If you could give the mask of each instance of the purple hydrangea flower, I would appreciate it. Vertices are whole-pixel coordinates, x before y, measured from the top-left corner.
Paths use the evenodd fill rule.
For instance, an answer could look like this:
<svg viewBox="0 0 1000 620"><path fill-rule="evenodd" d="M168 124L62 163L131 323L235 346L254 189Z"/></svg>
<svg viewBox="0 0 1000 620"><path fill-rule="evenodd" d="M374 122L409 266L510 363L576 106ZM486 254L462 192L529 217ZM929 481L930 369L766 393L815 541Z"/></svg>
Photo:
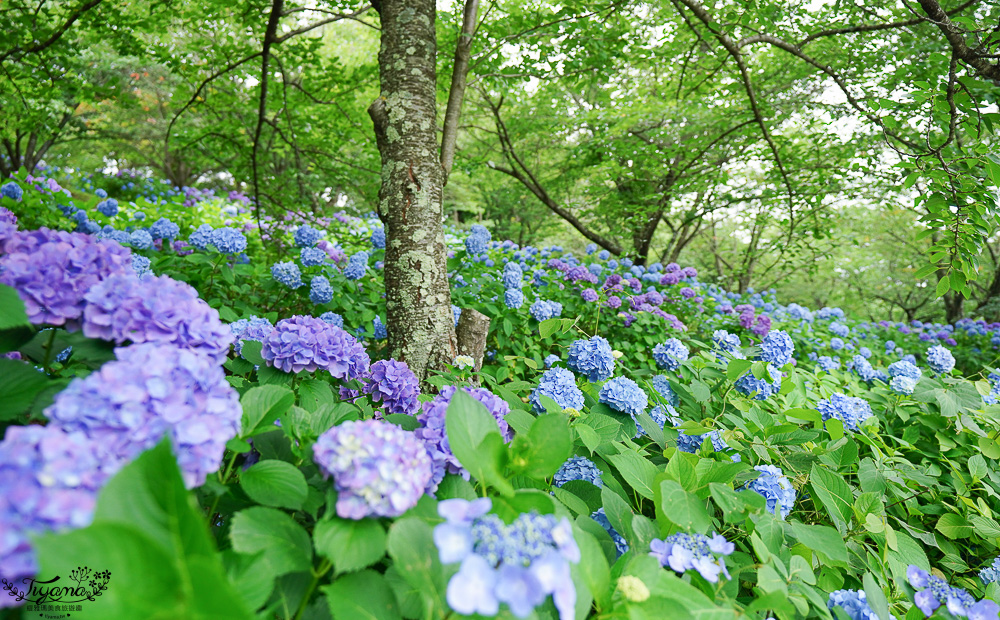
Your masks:
<svg viewBox="0 0 1000 620"><path fill-rule="evenodd" d="M422 404L423 411L416 416L421 426L413 432L424 442L433 463L433 477L428 488L429 493L434 491L446 473L458 474L468 479L470 474L462 466L451 450L445 427L447 410L453 396L458 389L454 386L444 386L434 399ZM509 405L503 400L484 388L463 388L465 392L483 404L497 422L498 429L505 442L512 440L512 433L505 419L506 414L510 412Z"/></svg>
<svg viewBox="0 0 1000 620"><path fill-rule="evenodd" d="M964 589L950 586L946 581L927 572L914 565L910 565L907 569L907 578L911 586L919 591L914 596L915 606L929 618L940 606L944 605L950 614L957 617L967 617L973 620L996 620L1000 615L1000 605L986 598L977 602L974 597Z"/></svg>
<svg viewBox="0 0 1000 620"><path fill-rule="evenodd" d="M853 432L859 430L861 424L873 415L870 404L862 398L850 397L840 393L835 393L828 399L819 401L817 408L820 412L824 421L834 418L841 420L846 430Z"/></svg>
<svg viewBox="0 0 1000 620"><path fill-rule="evenodd" d="M364 376L369 369L370 360L362 345L352 336L342 329L312 316L298 315L277 322L273 331L263 340L262 355L268 364L289 374L307 371L326 370L335 378L349 380Z"/></svg>
<svg viewBox="0 0 1000 620"><path fill-rule="evenodd" d="M569 346L567 366L572 370L586 377L592 382L604 381L614 374L615 362L611 346L607 340L600 336L594 336L585 340L576 340Z"/></svg>
<svg viewBox="0 0 1000 620"><path fill-rule="evenodd" d="M689 350L681 341L675 338L671 338L663 343L656 345L653 349L652 354L657 365L666 370L675 372L679 369L682 363L688 359L689 355Z"/></svg>
<svg viewBox="0 0 1000 620"><path fill-rule="evenodd" d="M186 484L190 488L202 485L207 474L217 471L223 457L226 442L239 432L242 413L238 395L225 379L225 373L214 360L196 352L161 343L144 343L116 349L117 360L109 362L85 378L75 378L44 412L48 418L68 431L82 431L100 443L111 453L130 459L159 442L164 433L169 436Z"/></svg>
<svg viewBox="0 0 1000 620"><path fill-rule="evenodd" d="M591 303L598 301L599 297L597 291L592 288L587 288L582 291L581 296L584 301Z"/></svg>
<svg viewBox="0 0 1000 620"><path fill-rule="evenodd" d="M110 240L99 240L87 235L40 228L34 231L17 232L4 242L5 255L0 258L0 283L13 287L24 303L27 315L32 323L64 326L68 329L76 329L84 310L86 293L92 286L113 275L131 273L131 251Z"/></svg>
<svg viewBox="0 0 1000 620"><path fill-rule="evenodd" d="M633 381L625 377L615 377L604 384L599 393L599 402L606 404L613 409L634 417L645 411L648 404L648 398L645 392Z"/></svg>
<svg viewBox="0 0 1000 620"><path fill-rule="evenodd" d="M389 414L400 414L413 415L417 412L419 405L417 398L420 392L418 379L406 363L393 360L380 360L371 365L369 375L365 380L363 392L371 395L374 402L382 402L384 410Z"/></svg>
<svg viewBox="0 0 1000 620"><path fill-rule="evenodd" d="M712 583L717 583L720 574L730 578L724 557L735 552L735 545L714 532L712 538L699 534L676 533L664 539L653 539L650 544L650 555L656 558L662 566L668 567L680 574L692 569L696 570L703 578Z"/></svg>
<svg viewBox="0 0 1000 620"><path fill-rule="evenodd" d="M541 414L546 411L541 401L541 396L548 396L564 409L582 409L585 401L582 391L576 386L576 379L572 372L562 367L555 367L547 370L542 376L537 387L531 392L530 401L536 413Z"/></svg>
<svg viewBox="0 0 1000 620"><path fill-rule="evenodd" d="M370 516L395 518L415 506L427 487L431 477L431 460L421 441L413 434L394 425L380 420L347 421L322 433L313 446L314 459L326 477L332 476L338 495L336 511L341 518L358 520Z"/></svg>
<svg viewBox="0 0 1000 620"><path fill-rule="evenodd" d="M85 296L86 304L83 320L83 333L89 337L110 340L120 344L129 341L136 343L150 342L171 343L177 346L197 351L220 363L224 360L234 339L231 331L220 321L218 312L198 297L196 289L186 283L174 280L168 276L148 276L141 279L133 275L114 275L92 287Z"/></svg>

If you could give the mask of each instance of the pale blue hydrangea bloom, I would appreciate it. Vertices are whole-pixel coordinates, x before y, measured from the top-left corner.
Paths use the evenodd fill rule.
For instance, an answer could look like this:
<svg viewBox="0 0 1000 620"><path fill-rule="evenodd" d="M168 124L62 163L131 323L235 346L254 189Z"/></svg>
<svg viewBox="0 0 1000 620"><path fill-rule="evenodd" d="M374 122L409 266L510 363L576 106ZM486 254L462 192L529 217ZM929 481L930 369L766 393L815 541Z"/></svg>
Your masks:
<svg viewBox="0 0 1000 620"><path fill-rule="evenodd" d="M645 411L648 404L648 398L646 394L635 382L628 378L619 376L611 379L603 385L599 393L599 402L606 404L614 410L634 417Z"/></svg>
<svg viewBox="0 0 1000 620"><path fill-rule="evenodd" d="M779 330L771 330L763 339L760 345L761 352L760 359L779 367L783 366L791 361L794 350L794 344L791 338L786 332Z"/></svg>
<svg viewBox="0 0 1000 620"><path fill-rule="evenodd" d="M682 574L689 570L696 570L703 578L712 583L717 583L720 575L730 578L724 558L735 551L735 545L716 533L710 538L701 534L676 533L663 540L654 538L650 544L650 555L656 558L662 566L669 567L676 572Z"/></svg>
<svg viewBox="0 0 1000 620"><path fill-rule="evenodd" d="M946 348L940 345L936 345L928 349L926 354L928 366L935 372L941 374L949 373L955 367L955 359L950 351Z"/></svg>
<svg viewBox="0 0 1000 620"><path fill-rule="evenodd" d="M546 396L552 399L561 407L579 410L584 407L584 396L581 390L577 387L575 377L571 371L561 367L555 367L547 370L542 376L537 387L531 392L530 401L536 413L543 414L545 410L540 397Z"/></svg>
<svg viewBox="0 0 1000 620"><path fill-rule="evenodd" d="M615 368L615 361L610 343L604 338L600 336L595 336L585 340L576 340L569 347L567 363L568 367L579 374L587 377L589 381L594 382L604 381L611 377Z"/></svg>
<svg viewBox="0 0 1000 620"><path fill-rule="evenodd" d="M797 494L791 483L779 467L768 465L761 465L753 468L762 474L758 478L748 483L745 487L758 493L766 499L766 509L772 514L784 520L791 511Z"/></svg>
<svg viewBox="0 0 1000 620"><path fill-rule="evenodd" d="M689 350L681 341L675 338L671 338L663 343L656 345L652 351L652 355L657 365L666 370L674 372L678 370L683 362L687 360L689 356Z"/></svg>
<svg viewBox="0 0 1000 620"><path fill-rule="evenodd" d="M873 415L870 404L862 398L850 397L840 393L835 393L828 399L819 401L817 408L820 412L824 421L834 418L841 420L846 430L853 432L858 430L863 422Z"/></svg>
<svg viewBox="0 0 1000 620"><path fill-rule="evenodd" d="M584 480L598 487L603 487L603 482L601 479L601 472L593 462L586 458L581 456L573 456L566 461L554 475L553 480L554 485L560 487L569 482L575 480Z"/></svg>

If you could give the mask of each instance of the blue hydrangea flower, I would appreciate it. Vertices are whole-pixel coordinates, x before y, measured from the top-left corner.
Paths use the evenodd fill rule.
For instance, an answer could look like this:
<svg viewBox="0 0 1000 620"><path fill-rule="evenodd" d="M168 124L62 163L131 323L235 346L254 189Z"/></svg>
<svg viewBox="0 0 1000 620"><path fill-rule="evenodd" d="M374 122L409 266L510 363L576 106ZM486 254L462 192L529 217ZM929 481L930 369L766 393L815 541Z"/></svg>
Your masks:
<svg viewBox="0 0 1000 620"><path fill-rule="evenodd" d="M452 304L452 308L454 324L457 328L462 311L462 309L456 305Z"/></svg>
<svg viewBox="0 0 1000 620"><path fill-rule="evenodd" d="M295 289L303 286L300 269L294 262L288 261L273 264L271 268L272 279L290 288Z"/></svg>
<svg viewBox="0 0 1000 620"><path fill-rule="evenodd" d="M370 364L370 360L362 345L352 336L340 328L312 316L298 315L278 321L274 329L263 341L262 354L268 365L287 373L310 372L325 370L338 379L350 380L366 375Z"/></svg>
<svg viewBox="0 0 1000 620"><path fill-rule="evenodd" d="M12 199L17 202L21 201L23 194L23 190L18 184L13 181L10 181L0 187L0 196L6 197Z"/></svg>
<svg viewBox="0 0 1000 620"><path fill-rule="evenodd" d="M523 271L518 263L512 261L505 264L502 276L502 280L503 286L507 289L519 289L522 285Z"/></svg>
<svg viewBox="0 0 1000 620"><path fill-rule="evenodd" d="M652 355L657 365L666 370L676 372L680 367L682 363L688 359L689 355L689 349L679 340L675 338L671 338L663 343L657 345L653 348Z"/></svg>
<svg viewBox="0 0 1000 620"><path fill-rule="evenodd" d="M716 356L719 361L724 361L724 353L736 359L744 359L745 357L741 349L742 344L739 336L731 333L725 330L715 330L712 337L713 343L717 349Z"/></svg>
<svg viewBox="0 0 1000 620"><path fill-rule="evenodd" d="M387 328L378 315L373 320L373 330L375 339L378 340L387 339Z"/></svg>
<svg viewBox="0 0 1000 620"><path fill-rule="evenodd" d="M201 224L188 238L188 244L200 250L204 251L208 249L208 245L212 242L212 236L213 228L208 224Z"/></svg>
<svg viewBox="0 0 1000 620"><path fill-rule="evenodd" d="M561 314L562 306L556 302L545 300L537 300L530 306L529 311L532 316L539 322L552 318L556 318Z"/></svg>
<svg viewBox="0 0 1000 620"><path fill-rule="evenodd" d="M307 247L300 250L300 261L302 265L306 267L322 265L328 256L325 251L315 247Z"/></svg>
<svg viewBox="0 0 1000 620"><path fill-rule="evenodd" d="M569 347L567 363L568 368L586 377L592 382L605 381L613 375L615 367L615 361L612 349L608 341L600 336L595 336L585 340L576 340Z"/></svg>
<svg viewBox="0 0 1000 620"><path fill-rule="evenodd" d="M141 229L133 231L129 235L129 239L128 244L138 250L149 250L153 245L153 239L148 231Z"/></svg>
<svg viewBox="0 0 1000 620"><path fill-rule="evenodd" d="M819 356L817 360L817 365L823 370L827 372L841 368L841 360L838 358L827 356Z"/></svg>
<svg viewBox="0 0 1000 620"><path fill-rule="evenodd" d="M936 345L928 349L926 353L928 366L935 372L941 374L949 373L955 367L955 359L948 349L940 345Z"/></svg>
<svg viewBox="0 0 1000 620"><path fill-rule="evenodd" d="M995 582L1000 581L1000 557L996 557L993 561L991 565L981 570L979 576L984 585L988 585Z"/></svg>
<svg viewBox="0 0 1000 620"><path fill-rule="evenodd" d="M435 527L433 537L443 564L461 563L459 570L450 578L445 597L452 610L465 615L478 614L492 616L498 614L500 603L506 603L514 616L527 617L551 595L561 620L573 620L577 593L570 574L570 563L579 563L580 552L573 537L572 527L568 519L534 513L521 513L509 525L494 514L486 514L493 504L488 497L470 501L462 499L449 499L438 503L438 513L446 521Z"/></svg>
<svg viewBox="0 0 1000 620"><path fill-rule="evenodd" d="M149 231L153 239L172 240L178 236L180 231L179 226L171 221L164 217L162 217L150 227Z"/></svg>
<svg viewBox="0 0 1000 620"><path fill-rule="evenodd" d="M870 359L873 355L871 350L867 347L861 346L858 351L858 354L866 359Z"/></svg>
<svg viewBox="0 0 1000 620"><path fill-rule="evenodd" d="M606 404L613 409L634 417L645 411L648 404L648 398L645 392L633 381L625 377L615 377L604 384L599 393L599 402Z"/></svg>
<svg viewBox="0 0 1000 620"><path fill-rule="evenodd" d="M850 328L837 322L832 322L829 327L829 331L835 335L845 339L850 334Z"/></svg>
<svg viewBox="0 0 1000 620"><path fill-rule="evenodd" d="M765 400L780 391L782 378L782 374L775 366L768 364L766 368L771 381L763 379L757 379L749 370L736 381L734 385L737 391L742 394L747 396L751 396L756 400Z"/></svg>
<svg viewBox="0 0 1000 620"><path fill-rule="evenodd" d="M203 484L207 475L218 470L225 451L225 444L239 432L242 414L238 394L225 379L225 373L215 360L195 352L168 344L150 342L116 349L117 360L106 363L86 378L73 380L45 411L46 418L70 432L81 431L102 444L104 449L128 459L157 444L165 433L169 436L187 487L192 488Z"/></svg>
<svg viewBox="0 0 1000 620"><path fill-rule="evenodd" d="M248 340L254 340L262 343L266 336L272 332L275 326L267 319L253 315L246 319L240 319L234 322L229 325L235 339L235 350L237 354L241 354L244 342Z"/></svg>
<svg viewBox="0 0 1000 620"><path fill-rule="evenodd" d="M831 339L829 345L831 349L835 351L843 349L845 345L844 341L840 338L835 337Z"/></svg>
<svg viewBox="0 0 1000 620"><path fill-rule="evenodd" d="M584 480L598 487L603 487L603 482L601 478L601 472L593 462L586 458L581 456L574 456L567 460L554 475L553 480L554 485L561 487L569 481L578 480Z"/></svg>
<svg viewBox="0 0 1000 620"><path fill-rule="evenodd" d="M132 268L136 276L141 279L144 276L151 273L151 261L149 258L136 254L132 254Z"/></svg>
<svg viewBox="0 0 1000 620"><path fill-rule="evenodd" d="M701 448L706 438L711 442L714 451L719 452L724 452L730 450L730 446L725 441L717 429L701 435L688 435L683 430L679 430L679 434L677 442L677 448L683 452L692 453L697 453ZM739 455L735 455L733 461L740 461Z"/></svg>
<svg viewBox="0 0 1000 620"><path fill-rule="evenodd" d="M866 359L860 355L854 355L852 359L851 365L855 371L863 381L870 383L878 377L878 372L867 359Z"/></svg>
<svg viewBox="0 0 1000 620"><path fill-rule="evenodd" d="M99 188L94 192L97 197L103 199L103 198L107 198L108 195L105 189Z"/></svg>
<svg viewBox="0 0 1000 620"><path fill-rule="evenodd" d="M368 264L368 256L367 252L361 251L350 257L349 261L343 272L345 277L349 280L357 280L364 276L366 272Z"/></svg>
<svg viewBox="0 0 1000 620"><path fill-rule="evenodd" d="M322 232L315 229L306 223L297 228L293 236L294 243L298 248L312 247L316 245L323 236Z"/></svg>
<svg viewBox="0 0 1000 620"><path fill-rule="evenodd" d="M852 590L842 589L830 593L827 607L831 610L839 606L847 615L852 620L895 620L895 616L890 616L890 619L880 619L870 607L866 598L866 593L862 590Z"/></svg>
<svg viewBox="0 0 1000 620"><path fill-rule="evenodd" d="M915 606L928 618L943 604L952 615L958 617L967 617L974 620L996 619L1000 613L1000 605L986 598L977 602L974 597L962 588L953 587L943 580L913 565L907 567L907 579L913 588L919 590L914 597Z"/></svg>
<svg viewBox="0 0 1000 620"><path fill-rule="evenodd" d="M892 340L886 340L884 344L885 348L885 354L887 355L893 352L896 347L896 343Z"/></svg>
<svg viewBox="0 0 1000 620"><path fill-rule="evenodd" d="M718 583L720 574L730 578L724 558L735 551L735 545L716 533L710 538L701 534L676 533L664 539L653 539L650 544L650 555L656 558L663 567L668 567L680 574L692 569L697 571L704 579L712 583Z"/></svg>
<svg viewBox="0 0 1000 620"><path fill-rule="evenodd" d="M850 397L840 393L835 393L828 399L819 401L817 408L821 414L824 421L834 418L841 420L846 430L853 432L858 430L863 422L873 415L870 404L862 398Z"/></svg>
<svg viewBox="0 0 1000 620"><path fill-rule="evenodd" d="M386 245L386 235L384 227L375 227L372 232L370 239L373 249L385 249Z"/></svg>
<svg viewBox="0 0 1000 620"><path fill-rule="evenodd" d="M745 487L758 493L766 499L766 509L772 514L784 520L791 511L797 494L791 483L779 467L769 465L761 465L753 468L761 473L758 478L748 483Z"/></svg>
<svg viewBox="0 0 1000 620"><path fill-rule="evenodd" d="M333 312L329 311L322 314L317 318L323 321L336 327L343 328L344 324L344 320L342 316Z"/></svg>
<svg viewBox="0 0 1000 620"><path fill-rule="evenodd" d="M117 200L113 199L107 199L98 203L95 207L97 211L110 218L118 214L119 208Z"/></svg>
<svg viewBox="0 0 1000 620"><path fill-rule="evenodd" d="M655 375L651 381L654 390L673 407L679 406L679 396L671 388L668 378L664 375Z"/></svg>
<svg viewBox="0 0 1000 620"><path fill-rule="evenodd" d="M465 244L468 254L475 256L486 252L491 236L488 230L484 226L476 224L471 227L470 234L465 240Z"/></svg>
<svg viewBox="0 0 1000 620"><path fill-rule="evenodd" d="M541 396L546 396L552 399L562 408L580 410L584 405L584 396L581 390L577 387L575 377L571 371L561 367L554 367L547 370L542 376L537 387L533 390L530 396L530 401L536 413L541 414L546 412L541 400Z"/></svg>
<svg viewBox="0 0 1000 620"><path fill-rule="evenodd" d="M561 361L561 359L558 355L554 354L549 354L551 355L546 356L543 362L546 369L550 368Z"/></svg>
<svg viewBox="0 0 1000 620"><path fill-rule="evenodd" d="M525 297L522 291L516 288L506 289L504 293L504 302L507 307L511 309L518 309L522 307L525 301Z"/></svg>
<svg viewBox="0 0 1000 620"><path fill-rule="evenodd" d="M333 290L327 278L321 275L317 275L311 279L309 299L313 303L319 305L329 303L333 297Z"/></svg>
<svg viewBox="0 0 1000 620"><path fill-rule="evenodd" d="M607 531L615 545L616 551L616 557L619 557L628 551L630 547L625 539L613 527L607 517L603 506L591 514L591 518L603 527Z"/></svg>
<svg viewBox="0 0 1000 620"><path fill-rule="evenodd" d="M421 441L412 433L390 423L373 419L361 421L347 421L326 431L318 438L313 447L313 457L325 477L332 477L337 493L336 512L341 518L359 520L366 517L397 517L413 507L424 493L431 476L431 460Z"/></svg>
<svg viewBox="0 0 1000 620"><path fill-rule="evenodd" d="M229 227L222 227L213 230L210 237L211 243L221 254L238 254L246 250L248 242L244 234L235 228Z"/></svg>
<svg viewBox="0 0 1000 620"><path fill-rule="evenodd" d="M371 396L373 402L381 402L383 408L387 414L396 414L415 415L419 408L418 397L420 392L418 379L406 363L390 359L378 361L371 365L369 374L365 381L362 391Z"/></svg>
<svg viewBox="0 0 1000 620"><path fill-rule="evenodd" d="M794 344L791 338L786 332L779 330L771 330L763 339L760 345L761 352L760 359L779 367L783 366L791 361L794 350Z"/></svg>

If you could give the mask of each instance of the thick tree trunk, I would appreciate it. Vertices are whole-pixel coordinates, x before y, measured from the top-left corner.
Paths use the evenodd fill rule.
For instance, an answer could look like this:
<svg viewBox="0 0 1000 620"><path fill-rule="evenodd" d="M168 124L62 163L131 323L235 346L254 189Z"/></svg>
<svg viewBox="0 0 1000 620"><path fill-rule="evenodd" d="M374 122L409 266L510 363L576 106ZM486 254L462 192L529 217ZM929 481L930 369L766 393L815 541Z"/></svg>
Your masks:
<svg viewBox="0 0 1000 620"><path fill-rule="evenodd" d="M447 269L447 258L443 227L442 195L444 172L438 157L436 134L436 65L435 0L382 0L378 5L381 18L381 45L379 55L381 95L369 108L382 161L382 183L379 195L379 215L385 226L387 239L384 267L386 294L388 341L391 357L406 362L422 381L430 371L452 361L457 353Z"/></svg>
<svg viewBox="0 0 1000 620"><path fill-rule="evenodd" d="M944 295L943 299L946 315L946 322L953 323L960 319L964 316L964 298L961 294L952 292Z"/></svg>

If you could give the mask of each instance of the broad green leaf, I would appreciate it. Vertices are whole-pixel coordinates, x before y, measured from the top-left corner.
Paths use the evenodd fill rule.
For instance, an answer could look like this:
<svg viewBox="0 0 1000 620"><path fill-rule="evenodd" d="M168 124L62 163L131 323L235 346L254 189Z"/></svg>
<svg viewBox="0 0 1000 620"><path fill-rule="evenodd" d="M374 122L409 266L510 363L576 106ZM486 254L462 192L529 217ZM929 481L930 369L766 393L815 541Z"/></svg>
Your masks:
<svg viewBox="0 0 1000 620"><path fill-rule="evenodd" d="M854 497L850 486L844 481L843 477L814 463L810 473L810 483L816 495L840 531L844 533L853 513Z"/></svg>
<svg viewBox="0 0 1000 620"><path fill-rule="evenodd" d="M656 503L657 518L663 532L664 520L677 526L682 531L697 533L705 533L711 528L712 520L705 507L705 502L693 494L688 492L676 481L669 479L664 479L659 481Z"/></svg>
<svg viewBox="0 0 1000 620"><path fill-rule="evenodd" d="M945 513L938 521L934 529L936 529L950 539L954 540L956 539L967 538L973 533L974 527L963 516L953 513Z"/></svg>
<svg viewBox="0 0 1000 620"><path fill-rule="evenodd" d="M240 400L243 411L242 437L250 437L271 430L275 421L290 409L294 402L294 394L291 390L279 386L269 385L254 387L244 393Z"/></svg>
<svg viewBox="0 0 1000 620"><path fill-rule="evenodd" d="M288 515L276 509L258 506L244 509L233 516L229 534L233 549L244 554L253 554L262 553L271 574L278 576L297 571L309 571L312 567L312 546L307 532Z"/></svg>
<svg viewBox="0 0 1000 620"><path fill-rule="evenodd" d="M366 570L342 576L331 584L322 588L334 620L401 620L399 605L391 588L383 576L373 570Z"/></svg>
<svg viewBox="0 0 1000 620"><path fill-rule="evenodd" d="M379 521L371 519L352 520L335 518L318 522L312 535L317 553L331 560L337 573L351 572L372 565L385 555L387 538L386 533Z"/></svg>
<svg viewBox="0 0 1000 620"><path fill-rule="evenodd" d="M49 379L45 374L35 369L32 365L19 361L4 359L0 359L0 415L0 421L11 421L24 412L31 406L35 399L49 384Z"/></svg>
<svg viewBox="0 0 1000 620"><path fill-rule="evenodd" d="M794 537L805 546L815 552L826 565L833 567L840 567L847 568L848 552L843 538L837 530L823 525L807 525L793 521L788 524Z"/></svg>
<svg viewBox="0 0 1000 620"><path fill-rule="evenodd" d="M253 465L240 475L240 485L250 498L262 505L296 510L301 508L307 496L308 488L305 478L301 471L289 463L277 460L264 460Z"/></svg>
<svg viewBox="0 0 1000 620"><path fill-rule="evenodd" d="M18 327L31 326L25 310L24 304L15 289L5 284L0 284L0 330L5 330Z"/></svg>
<svg viewBox="0 0 1000 620"><path fill-rule="evenodd" d="M648 499L653 499L653 480L658 472L657 468L646 459L634 452L626 451L620 454L607 456L607 458L619 471L631 487L640 495Z"/></svg>

